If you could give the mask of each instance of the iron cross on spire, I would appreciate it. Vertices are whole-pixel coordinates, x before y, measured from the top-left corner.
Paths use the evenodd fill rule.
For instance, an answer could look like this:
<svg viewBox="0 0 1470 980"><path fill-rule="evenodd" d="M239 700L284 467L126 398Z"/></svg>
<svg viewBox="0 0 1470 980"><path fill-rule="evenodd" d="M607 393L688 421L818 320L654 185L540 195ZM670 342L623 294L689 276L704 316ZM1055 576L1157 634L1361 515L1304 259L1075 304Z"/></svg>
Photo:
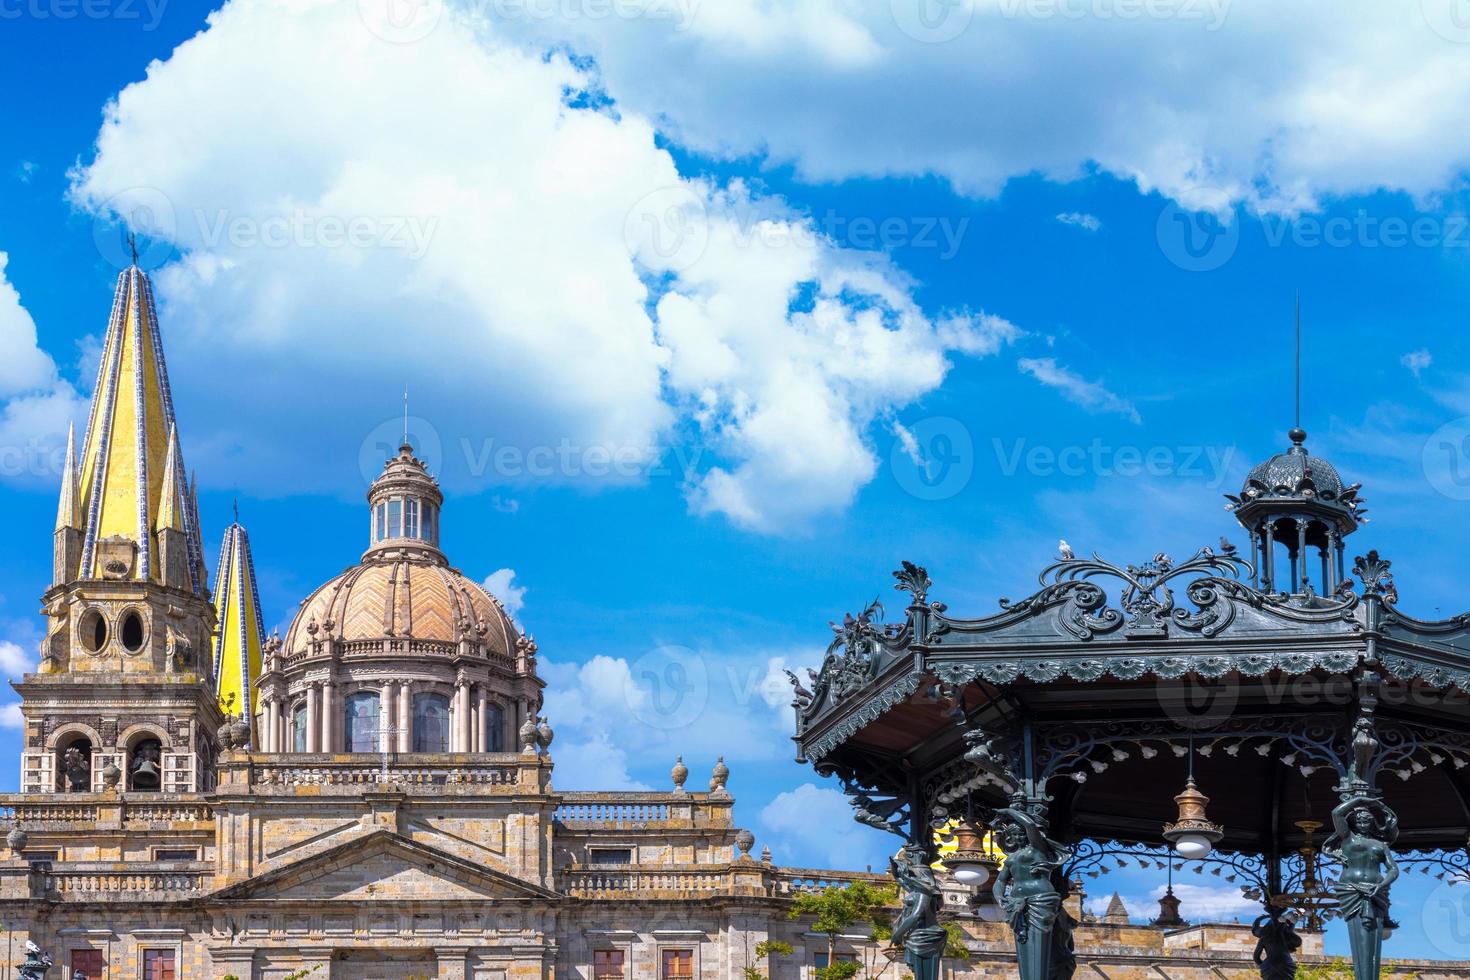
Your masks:
<svg viewBox="0 0 1470 980"><path fill-rule="evenodd" d="M136 266L138 262L138 253L136 245L136 234L131 232L127 235L127 241L131 255L132 265Z"/></svg>

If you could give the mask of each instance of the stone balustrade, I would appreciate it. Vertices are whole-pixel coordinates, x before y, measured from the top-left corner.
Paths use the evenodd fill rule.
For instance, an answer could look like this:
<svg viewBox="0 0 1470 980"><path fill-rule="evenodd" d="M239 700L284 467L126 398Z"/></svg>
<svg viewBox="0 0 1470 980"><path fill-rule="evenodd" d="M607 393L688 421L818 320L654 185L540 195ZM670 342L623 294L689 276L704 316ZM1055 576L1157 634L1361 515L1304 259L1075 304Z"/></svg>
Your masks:
<svg viewBox="0 0 1470 980"><path fill-rule="evenodd" d="M893 884L890 876L872 873L813 871L780 868L746 859L731 863L715 865L674 867L656 866L577 867L566 870L559 877L559 889L572 896L584 899L624 900L636 898L656 898L730 896L783 898L862 881L881 886Z"/></svg>
<svg viewBox="0 0 1470 980"><path fill-rule="evenodd" d="M164 825L175 828L182 824L204 824L213 820L213 807L204 801L174 798L162 799L160 794L126 794L103 792L61 796L50 799L39 799L34 795L0 795L0 826L37 830L89 828L117 829L129 824Z"/></svg>
<svg viewBox="0 0 1470 980"><path fill-rule="evenodd" d="M175 900L205 893L211 886L214 874L212 869L201 867L168 868L155 865L144 870L127 864L107 863L70 863L61 867L35 871L31 876L31 897L64 902L89 902L127 900L148 901Z"/></svg>
<svg viewBox="0 0 1470 980"><path fill-rule="evenodd" d="M555 820L563 829L575 832L611 829L627 831L703 828L726 828L732 826L731 799L727 796L699 793L631 792L569 792L560 794L561 802L555 813Z"/></svg>
<svg viewBox="0 0 1470 980"><path fill-rule="evenodd" d="M581 898L619 898L632 896L651 897L703 896L735 893L728 869L719 868L707 869L688 868L652 869L623 868L613 869L594 868L567 871L563 886L567 894Z"/></svg>
<svg viewBox="0 0 1470 980"><path fill-rule="evenodd" d="M550 763L545 757L505 754L490 755L400 754L346 754L300 753L274 754L235 752L227 754L221 761L218 794L341 796L358 794L365 790L456 795L494 795L522 792L544 792L549 781Z"/></svg>

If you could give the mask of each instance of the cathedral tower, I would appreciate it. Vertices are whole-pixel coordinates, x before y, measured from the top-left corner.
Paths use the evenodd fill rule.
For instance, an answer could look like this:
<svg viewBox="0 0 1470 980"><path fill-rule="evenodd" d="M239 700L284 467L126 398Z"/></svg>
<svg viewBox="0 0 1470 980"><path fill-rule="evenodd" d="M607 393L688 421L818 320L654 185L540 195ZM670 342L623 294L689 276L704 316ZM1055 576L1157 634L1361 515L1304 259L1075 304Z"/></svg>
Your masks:
<svg viewBox="0 0 1470 980"><path fill-rule="evenodd" d="M151 284L136 264L120 273L80 457L70 436L54 535L53 583L42 599L48 622L39 671L16 685L25 722L21 788L28 793L88 792L105 790L190 792L208 788L220 718L208 655L216 619L205 584L196 495L186 479Z"/></svg>

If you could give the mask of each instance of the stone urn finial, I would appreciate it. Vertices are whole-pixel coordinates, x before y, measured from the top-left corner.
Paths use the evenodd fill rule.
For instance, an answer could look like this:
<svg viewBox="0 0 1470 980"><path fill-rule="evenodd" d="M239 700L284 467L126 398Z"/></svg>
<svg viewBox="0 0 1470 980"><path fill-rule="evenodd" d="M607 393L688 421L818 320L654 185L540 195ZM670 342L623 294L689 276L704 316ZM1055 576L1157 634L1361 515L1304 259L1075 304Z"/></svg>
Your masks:
<svg viewBox="0 0 1470 980"><path fill-rule="evenodd" d="M685 793L685 784L689 775L689 769L683 762L682 756L678 756L675 764L671 772L675 793L681 794Z"/></svg>
<svg viewBox="0 0 1470 980"><path fill-rule="evenodd" d="M755 841L754 835L747 829L742 828L737 834L735 838L735 843L740 853L740 860L749 860L750 852L754 845Z"/></svg>
<svg viewBox="0 0 1470 980"><path fill-rule="evenodd" d="M730 771L724 760L723 756L720 756L712 772L710 783L710 793L718 795L727 795L726 786L730 775Z"/></svg>
<svg viewBox="0 0 1470 980"><path fill-rule="evenodd" d="M102 769L102 775L104 788L108 790L116 790L119 784L122 773L119 767L114 762L110 762Z"/></svg>
<svg viewBox="0 0 1470 980"><path fill-rule="evenodd" d="M545 718L540 718L537 727L537 742L543 752L548 752L555 738L553 728Z"/></svg>
<svg viewBox="0 0 1470 980"><path fill-rule="evenodd" d="M760 859L762 863L770 864L772 861L772 853L769 845L763 846Z"/></svg>
<svg viewBox="0 0 1470 980"><path fill-rule="evenodd" d="M537 749L538 735L535 717L528 717L519 730L519 736L522 747L522 754L532 756L537 755Z"/></svg>
<svg viewBox="0 0 1470 980"><path fill-rule="evenodd" d="M18 855L24 850L28 843L28 835L18 826L9 831L6 841L11 851Z"/></svg>

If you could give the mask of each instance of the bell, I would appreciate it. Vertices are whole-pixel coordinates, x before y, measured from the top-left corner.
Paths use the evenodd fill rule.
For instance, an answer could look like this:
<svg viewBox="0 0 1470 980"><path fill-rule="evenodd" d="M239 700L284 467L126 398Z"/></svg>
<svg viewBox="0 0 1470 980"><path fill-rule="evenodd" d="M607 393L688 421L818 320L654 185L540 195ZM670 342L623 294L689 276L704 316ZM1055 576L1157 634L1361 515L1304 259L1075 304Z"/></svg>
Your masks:
<svg viewBox="0 0 1470 980"><path fill-rule="evenodd" d="M156 780L160 777L160 772L156 763L151 760L145 760L140 762L134 771L134 776Z"/></svg>

